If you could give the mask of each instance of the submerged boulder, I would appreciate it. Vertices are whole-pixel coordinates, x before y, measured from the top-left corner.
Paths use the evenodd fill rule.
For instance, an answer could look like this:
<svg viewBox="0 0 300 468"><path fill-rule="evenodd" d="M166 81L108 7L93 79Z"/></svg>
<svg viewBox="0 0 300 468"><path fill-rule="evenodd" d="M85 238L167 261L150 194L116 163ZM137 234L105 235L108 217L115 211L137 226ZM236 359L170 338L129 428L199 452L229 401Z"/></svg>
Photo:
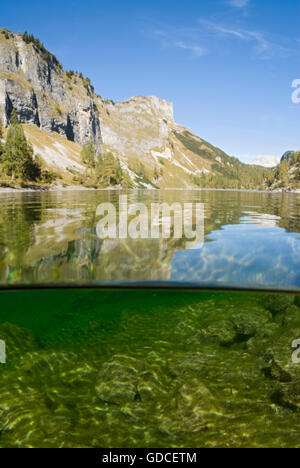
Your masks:
<svg viewBox="0 0 300 468"><path fill-rule="evenodd" d="M272 402L278 405L293 411L300 411L300 379L296 379L298 380L293 381L287 385L276 389L271 395Z"/></svg>
<svg viewBox="0 0 300 468"><path fill-rule="evenodd" d="M132 402L149 401L165 394L165 390L162 387L160 378L156 372L144 361L127 356L116 355L108 362L104 364L98 378L98 382L96 388L96 392L100 400L111 404L120 405Z"/></svg>
<svg viewBox="0 0 300 468"><path fill-rule="evenodd" d="M280 365L278 364L273 360L272 360L269 366L263 369L263 374L264 372L265 376L273 380L275 380L281 382L291 382L292 378L290 374L283 369L282 369Z"/></svg>
<svg viewBox="0 0 300 468"><path fill-rule="evenodd" d="M168 434L178 436L183 433L196 433L208 429L208 424L207 422L209 413L216 411L216 400L209 390L202 382L195 378L180 387L175 397L175 401L174 408L169 409L160 416L160 429Z"/></svg>
<svg viewBox="0 0 300 468"><path fill-rule="evenodd" d="M295 299L296 298L292 295L287 295L272 294L268 295L264 295L262 299L264 307L269 311L270 311L273 317L274 317L279 314L284 313L286 312L288 308L292 305Z"/></svg>

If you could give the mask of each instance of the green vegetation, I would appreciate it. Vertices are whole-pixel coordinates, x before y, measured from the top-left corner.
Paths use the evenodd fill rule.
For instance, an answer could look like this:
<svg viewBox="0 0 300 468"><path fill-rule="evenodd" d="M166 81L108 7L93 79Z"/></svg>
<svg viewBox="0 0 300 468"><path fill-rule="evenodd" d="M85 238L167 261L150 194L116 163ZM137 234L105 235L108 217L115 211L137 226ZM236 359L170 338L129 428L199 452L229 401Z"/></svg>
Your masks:
<svg viewBox="0 0 300 468"><path fill-rule="evenodd" d="M291 341L298 338L300 311L293 296L246 294L169 291L88 291L70 290L1 292L0 333L9 351L7 364L1 368L0 396L5 405L0 422L0 447L7 448L148 447L217 448L294 448L299 446L299 387L298 366L291 362ZM280 311L273 317L272 309L277 302L281 303Z"/></svg>
<svg viewBox="0 0 300 468"><path fill-rule="evenodd" d="M291 164L296 164L300 163L300 151L295 152L291 157L290 160Z"/></svg>
<svg viewBox="0 0 300 468"><path fill-rule="evenodd" d="M71 79L75 76L75 72L71 70L67 70L66 73L67 78Z"/></svg>
<svg viewBox="0 0 300 468"><path fill-rule="evenodd" d="M2 144L3 136L3 129L2 124L0 119L0 157L3 151L3 142Z"/></svg>
<svg viewBox="0 0 300 468"><path fill-rule="evenodd" d="M87 166L87 168L91 169L95 168L96 162L96 154L94 144L92 138L90 141L83 146L81 153L81 159L83 163Z"/></svg>
<svg viewBox="0 0 300 468"><path fill-rule="evenodd" d="M216 148L213 148L213 153L212 153L207 150L207 146L211 146L209 144L203 141L199 141L194 138L192 134L191 134L187 131L181 133L174 131L174 134L179 141L185 146L185 148L194 153L197 154L202 157L209 160L214 160L215 158ZM227 155L220 150L216 150L220 152L220 156Z"/></svg>
<svg viewBox="0 0 300 468"><path fill-rule="evenodd" d="M55 108L56 113L60 116L64 115L63 114L63 110L60 103L57 101L56 101L54 106Z"/></svg>
<svg viewBox="0 0 300 468"><path fill-rule="evenodd" d="M74 182L79 182L85 186L96 187L103 187L120 185L123 187L131 187L132 185L130 178L127 172L123 171L119 158L114 156L111 152L98 155L92 140L91 140L83 146L81 153L81 160L87 169L86 174L82 175L79 177L75 176L73 179Z"/></svg>
<svg viewBox="0 0 300 468"><path fill-rule="evenodd" d="M284 186L288 185L289 181L289 167L290 169L289 163L285 160L283 161L282 161L277 169L276 174L277 177L277 173L279 178Z"/></svg>
<svg viewBox="0 0 300 468"><path fill-rule="evenodd" d="M140 178L147 179L147 171L143 163L140 162L138 165L138 167L136 171L137 174Z"/></svg>
<svg viewBox="0 0 300 468"><path fill-rule="evenodd" d="M6 144L0 146L0 161L1 171L5 176L10 177L10 182L13 183L17 181L21 183L28 182L37 182L46 183L53 182L57 176L44 168L42 160L39 155L34 156L32 146L27 141L22 125L20 124L15 110L13 109L10 119L10 125L5 143ZM3 135L2 127L0 127L0 140Z"/></svg>
<svg viewBox="0 0 300 468"><path fill-rule="evenodd" d="M194 136L187 131L182 133L174 132L178 140L190 151L212 162L212 173L199 176L191 176L191 180L195 185L203 187L229 189L261 189L265 187L266 181L272 172L272 170L263 168L250 166L242 163L236 158L227 156L224 152L205 141L195 139Z"/></svg>
<svg viewBox="0 0 300 468"><path fill-rule="evenodd" d="M10 121L10 126L5 144L1 156L2 167L3 167L5 173L10 176L12 181L16 178L23 180L30 180L37 181L41 176L41 171L38 163L33 156L33 150L31 146L27 141L22 127L18 121L16 112L13 110Z"/></svg>
<svg viewBox="0 0 300 468"><path fill-rule="evenodd" d="M270 185L274 186L274 188L283 188L290 187L291 189L295 188L299 188L300 182L300 151L290 154L288 158L283 160L277 168L273 172L273 176L271 180Z"/></svg>
<svg viewBox="0 0 300 468"><path fill-rule="evenodd" d="M98 178L107 186L114 185L121 185L123 180L123 171L118 157L115 158L111 151L102 156L100 155L97 162L97 166L96 170Z"/></svg>
<svg viewBox="0 0 300 468"><path fill-rule="evenodd" d="M198 186L210 188L225 189L244 189L248 190L255 189L262 189L266 187L268 178L272 178L272 174L271 170L257 167L247 166L237 161L236 165L223 167L216 164L216 163L212 165L213 174L203 174L200 176L191 176L191 179L194 184Z"/></svg>
<svg viewBox="0 0 300 468"><path fill-rule="evenodd" d="M4 35L5 39L7 39L7 40L13 37L13 36L12 32L6 29L7 28L3 28L0 30L0 34Z"/></svg>
<svg viewBox="0 0 300 468"><path fill-rule="evenodd" d="M93 93L94 93L94 88L91 82L90 78L86 77L87 78L83 78L83 84L87 91Z"/></svg>
<svg viewBox="0 0 300 468"><path fill-rule="evenodd" d="M136 179L135 181L138 186L138 187L142 188L146 185L150 185L154 188L158 189L159 187L155 185L159 177L163 175L163 170L158 171L158 170L159 169L155 168L153 173L149 174L145 166L142 162L138 161L139 162L132 163L129 167L130 170L136 174Z"/></svg>
<svg viewBox="0 0 300 468"><path fill-rule="evenodd" d="M23 41L27 43L28 44L32 44L35 49L43 54L44 59L49 63L52 63L60 68L62 68L61 64L55 56L54 54L50 53L39 39L34 37L32 34L28 34L26 30L22 36L23 40Z"/></svg>
<svg viewBox="0 0 300 468"><path fill-rule="evenodd" d="M90 78L86 77L84 77L82 73L77 71L69 70L67 70L66 73L67 78L70 80L78 78L79 79L83 82L83 86L86 88L87 92L93 94L94 92L94 87L91 82Z"/></svg>

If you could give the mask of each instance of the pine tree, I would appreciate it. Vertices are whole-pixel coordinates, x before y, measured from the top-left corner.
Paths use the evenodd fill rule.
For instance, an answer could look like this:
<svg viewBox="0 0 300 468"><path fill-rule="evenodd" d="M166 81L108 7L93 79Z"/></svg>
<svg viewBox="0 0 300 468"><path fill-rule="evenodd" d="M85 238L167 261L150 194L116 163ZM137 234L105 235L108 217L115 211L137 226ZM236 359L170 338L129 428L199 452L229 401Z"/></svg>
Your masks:
<svg viewBox="0 0 300 468"><path fill-rule="evenodd" d="M11 126L16 125L20 124L19 123L18 117L16 112L14 108L11 113L10 120L10 124Z"/></svg>
<svg viewBox="0 0 300 468"><path fill-rule="evenodd" d="M89 141L89 142L84 145L81 151L81 159L84 164L90 169L94 169L96 162L96 157L94 144L92 140Z"/></svg>
<svg viewBox="0 0 300 468"><path fill-rule="evenodd" d="M3 136L3 129L2 124L0 119L0 155L2 154L3 150L3 142L2 144Z"/></svg>
<svg viewBox="0 0 300 468"><path fill-rule="evenodd" d="M285 187L286 186L287 186L289 182L289 165L287 161L285 160L283 161L282 161L279 167L279 178Z"/></svg>
<svg viewBox="0 0 300 468"><path fill-rule="evenodd" d="M115 175L115 159L112 153L109 152L104 156L103 173L105 183L108 187L114 183Z"/></svg>
<svg viewBox="0 0 300 468"><path fill-rule="evenodd" d="M13 110L10 121L10 128L9 128L1 159L3 163L3 167L6 173L11 176L12 180L16 178L31 180L36 180L40 175L40 171L39 164L34 159L32 146L28 143L22 127L18 121L16 112Z"/></svg>
<svg viewBox="0 0 300 468"><path fill-rule="evenodd" d="M122 168L119 158L114 156L111 152L98 156L96 167L96 175L98 179L104 186L117 185L123 185L128 187L131 185L131 181L127 174L125 174Z"/></svg>

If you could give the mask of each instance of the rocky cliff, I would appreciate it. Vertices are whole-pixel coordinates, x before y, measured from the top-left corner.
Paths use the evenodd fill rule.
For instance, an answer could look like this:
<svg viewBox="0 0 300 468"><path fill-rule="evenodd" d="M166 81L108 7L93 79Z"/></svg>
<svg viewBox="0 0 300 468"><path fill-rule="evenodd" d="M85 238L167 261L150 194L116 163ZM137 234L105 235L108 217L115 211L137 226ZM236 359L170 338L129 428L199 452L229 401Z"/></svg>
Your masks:
<svg viewBox="0 0 300 468"><path fill-rule="evenodd" d="M145 167L149 178L159 187L188 187L193 186L193 178L200 177L204 174L216 174L216 169L233 166L233 160L224 153L201 139L185 128L174 122L173 111L173 104L153 96L146 97L136 96L126 101L115 103L98 97L96 102L100 117L104 149L111 150L118 154L124 166L128 166L131 173L138 172L141 164Z"/></svg>
<svg viewBox="0 0 300 468"><path fill-rule="evenodd" d="M5 30L0 33L0 111L4 126L8 124L12 108L16 109L20 122L37 126L44 130L58 132L69 140L81 145L92 137L96 144L101 144L100 122L96 110L94 96L91 88L87 82L78 75L69 76L62 68L53 55L39 48L33 43L26 43L21 35L15 35Z"/></svg>
<svg viewBox="0 0 300 468"><path fill-rule="evenodd" d="M251 169L195 135L190 131L174 122L173 111L173 104L153 96L146 97L136 96L123 102L115 103L96 95L89 79L79 73L65 71L53 54L46 50L39 40L27 34L14 34L6 30L0 30L0 118L5 127L8 126L11 113L14 108L36 153L41 155L47 166L54 168L68 184L80 179L76 176L86 170L80 159L81 145L92 139L101 154L109 152L120 159L123 171L127 173L134 187L169 187L184 188L203 185L220 188L259 188L264 178L257 183L256 172L260 169Z"/></svg>

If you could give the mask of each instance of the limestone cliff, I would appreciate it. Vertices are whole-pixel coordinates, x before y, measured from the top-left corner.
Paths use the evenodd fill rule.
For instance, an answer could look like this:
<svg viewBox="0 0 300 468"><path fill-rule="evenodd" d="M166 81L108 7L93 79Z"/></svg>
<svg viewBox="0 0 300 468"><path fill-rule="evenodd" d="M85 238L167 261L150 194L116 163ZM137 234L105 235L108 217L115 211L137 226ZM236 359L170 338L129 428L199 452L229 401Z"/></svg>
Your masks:
<svg viewBox="0 0 300 468"><path fill-rule="evenodd" d="M230 160L226 155L174 122L173 111L173 104L153 96L146 97L136 96L126 101L117 103L97 97L97 106L100 117L104 149L111 150L117 153L124 165L129 167L134 173L141 163L146 168L148 177L152 177L153 182L160 187L189 187L193 185L191 178L199 175L213 173L212 165L215 163L221 167Z"/></svg>
<svg viewBox="0 0 300 468"><path fill-rule="evenodd" d="M4 126L8 124L9 119L12 108L16 109L19 118L22 123L35 125L44 130L57 132L80 145L91 138L98 144L102 143L99 118L97 114L93 93L91 89L85 81L76 75L69 77L52 55L39 50L35 45L24 41L21 35L15 35L3 30L0 34L0 111Z"/></svg>
<svg viewBox="0 0 300 468"><path fill-rule="evenodd" d="M6 30L0 30L0 118L5 127L8 126L11 113L14 108L36 153L41 155L47 166L54 168L67 184L79 181L78 175L86 170L80 159L80 147L92 138L99 153L111 152L120 159L122 170L127 173L134 187L183 188L198 186L203 182L221 188L257 188L257 184L250 169L241 163L174 122L173 111L173 104L154 96L144 97L136 96L123 102L115 103L96 95L89 79L84 78L82 74L64 70L56 58L33 36L14 34ZM246 185L239 176L244 172Z"/></svg>

